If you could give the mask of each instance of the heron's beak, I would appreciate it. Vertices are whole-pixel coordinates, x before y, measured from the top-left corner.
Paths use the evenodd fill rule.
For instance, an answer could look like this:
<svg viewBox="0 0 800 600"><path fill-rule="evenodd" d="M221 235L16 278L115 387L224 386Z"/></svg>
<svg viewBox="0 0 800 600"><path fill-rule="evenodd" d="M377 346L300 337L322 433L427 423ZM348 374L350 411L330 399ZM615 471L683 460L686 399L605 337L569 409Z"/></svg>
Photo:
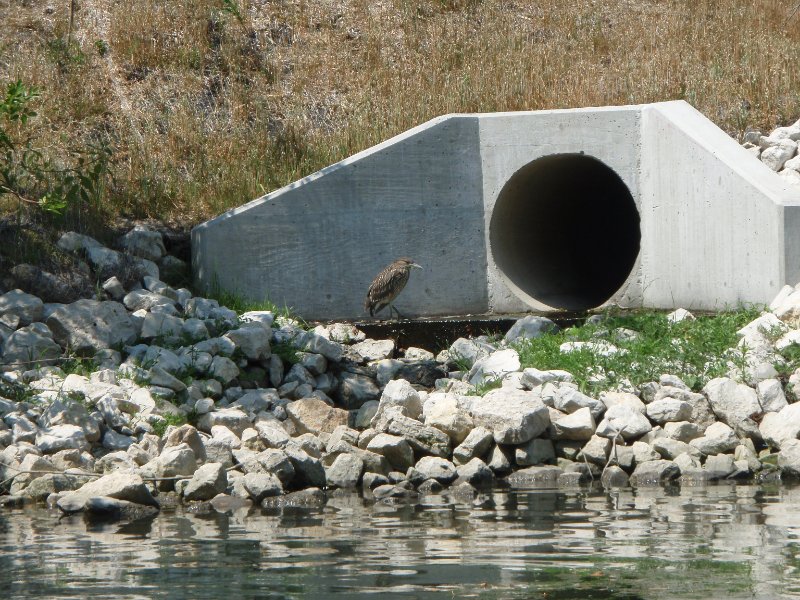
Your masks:
<svg viewBox="0 0 800 600"><path fill-rule="evenodd" d="M423 269L423 267L415 263L411 263L409 266L409 267L413 267L421 269Z"/></svg>

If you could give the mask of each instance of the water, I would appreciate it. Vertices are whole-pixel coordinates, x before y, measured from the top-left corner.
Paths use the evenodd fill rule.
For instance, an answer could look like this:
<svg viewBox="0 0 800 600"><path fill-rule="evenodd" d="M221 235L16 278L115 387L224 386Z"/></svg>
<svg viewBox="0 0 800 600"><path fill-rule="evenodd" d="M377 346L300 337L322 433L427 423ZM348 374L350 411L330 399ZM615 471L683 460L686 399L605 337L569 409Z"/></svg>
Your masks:
<svg viewBox="0 0 800 600"><path fill-rule="evenodd" d="M622 490L609 493L599 490L497 490L474 501L452 500L445 495L427 496L417 503L376 504L352 495L333 497L321 508L279 508L229 514L164 511L153 520L126 524L88 524L80 517L63 517L41 508L0 511L0 598L262 598L460 598L536 599L593 598L641 599L776 598L800 597L798 534L800 530L800 487L721 485L693 488Z"/></svg>

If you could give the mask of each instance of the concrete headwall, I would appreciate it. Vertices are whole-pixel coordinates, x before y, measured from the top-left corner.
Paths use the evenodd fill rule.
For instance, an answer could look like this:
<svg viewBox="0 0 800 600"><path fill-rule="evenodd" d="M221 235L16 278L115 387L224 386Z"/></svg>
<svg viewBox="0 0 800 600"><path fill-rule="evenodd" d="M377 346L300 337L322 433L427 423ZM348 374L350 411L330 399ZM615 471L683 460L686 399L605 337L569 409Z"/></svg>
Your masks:
<svg viewBox="0 0 800 600"><path fill-rule="evenodd" d="M370 282L380 269L400 256L410 256L425 267L414 273L396 304L406 316L493 314L557 308L591 308L611 302L625 306L719 308L746 302L768 302L783 284L800 281L800 198L782 180L684 101L648 105L548 111L444 116L431 121L201 225L192 232L193 264L197 284L208 289L217 286L249 298L288 306L307 319L364 318L363 299Z"/></svg>

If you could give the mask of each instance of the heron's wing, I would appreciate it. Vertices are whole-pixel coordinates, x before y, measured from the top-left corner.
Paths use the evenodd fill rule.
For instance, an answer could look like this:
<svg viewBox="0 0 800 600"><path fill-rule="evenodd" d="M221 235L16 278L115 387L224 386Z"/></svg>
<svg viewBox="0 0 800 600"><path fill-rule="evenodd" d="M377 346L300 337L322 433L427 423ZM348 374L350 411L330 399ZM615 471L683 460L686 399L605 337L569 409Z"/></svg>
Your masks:
<svg viewBox="0 0 800 600"><path fill-rule="evenodd" d="M375 279L370 286L367 296L367 309L370 305L389 304L400 293L407 283L409 276L409 272L407 269L390 267L382 271Z"/></svg>

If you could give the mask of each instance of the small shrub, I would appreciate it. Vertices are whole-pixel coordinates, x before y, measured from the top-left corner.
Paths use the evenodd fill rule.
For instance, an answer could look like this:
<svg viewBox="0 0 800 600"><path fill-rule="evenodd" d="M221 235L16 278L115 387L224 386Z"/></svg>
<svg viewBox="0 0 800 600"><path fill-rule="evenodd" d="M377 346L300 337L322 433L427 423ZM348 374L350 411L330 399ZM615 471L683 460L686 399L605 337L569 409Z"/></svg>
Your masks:
<svg viewBox="0 0 800 600"><path fill-rule="evenodd" d="M8 84L4 95L0 101L0 182L0 196L9 195L17 199L20 209L24 206L37 208L55 214L61 214L69 207L97 210L104 194L106 182L110 175L112 152L108 145L101 143L70 148L66 153L68 160L56 161L47 157L41 149L35 146L32 136L27 130L29 121L38 115L31 105L42 95L37 89L18 80Z"/></svg>

